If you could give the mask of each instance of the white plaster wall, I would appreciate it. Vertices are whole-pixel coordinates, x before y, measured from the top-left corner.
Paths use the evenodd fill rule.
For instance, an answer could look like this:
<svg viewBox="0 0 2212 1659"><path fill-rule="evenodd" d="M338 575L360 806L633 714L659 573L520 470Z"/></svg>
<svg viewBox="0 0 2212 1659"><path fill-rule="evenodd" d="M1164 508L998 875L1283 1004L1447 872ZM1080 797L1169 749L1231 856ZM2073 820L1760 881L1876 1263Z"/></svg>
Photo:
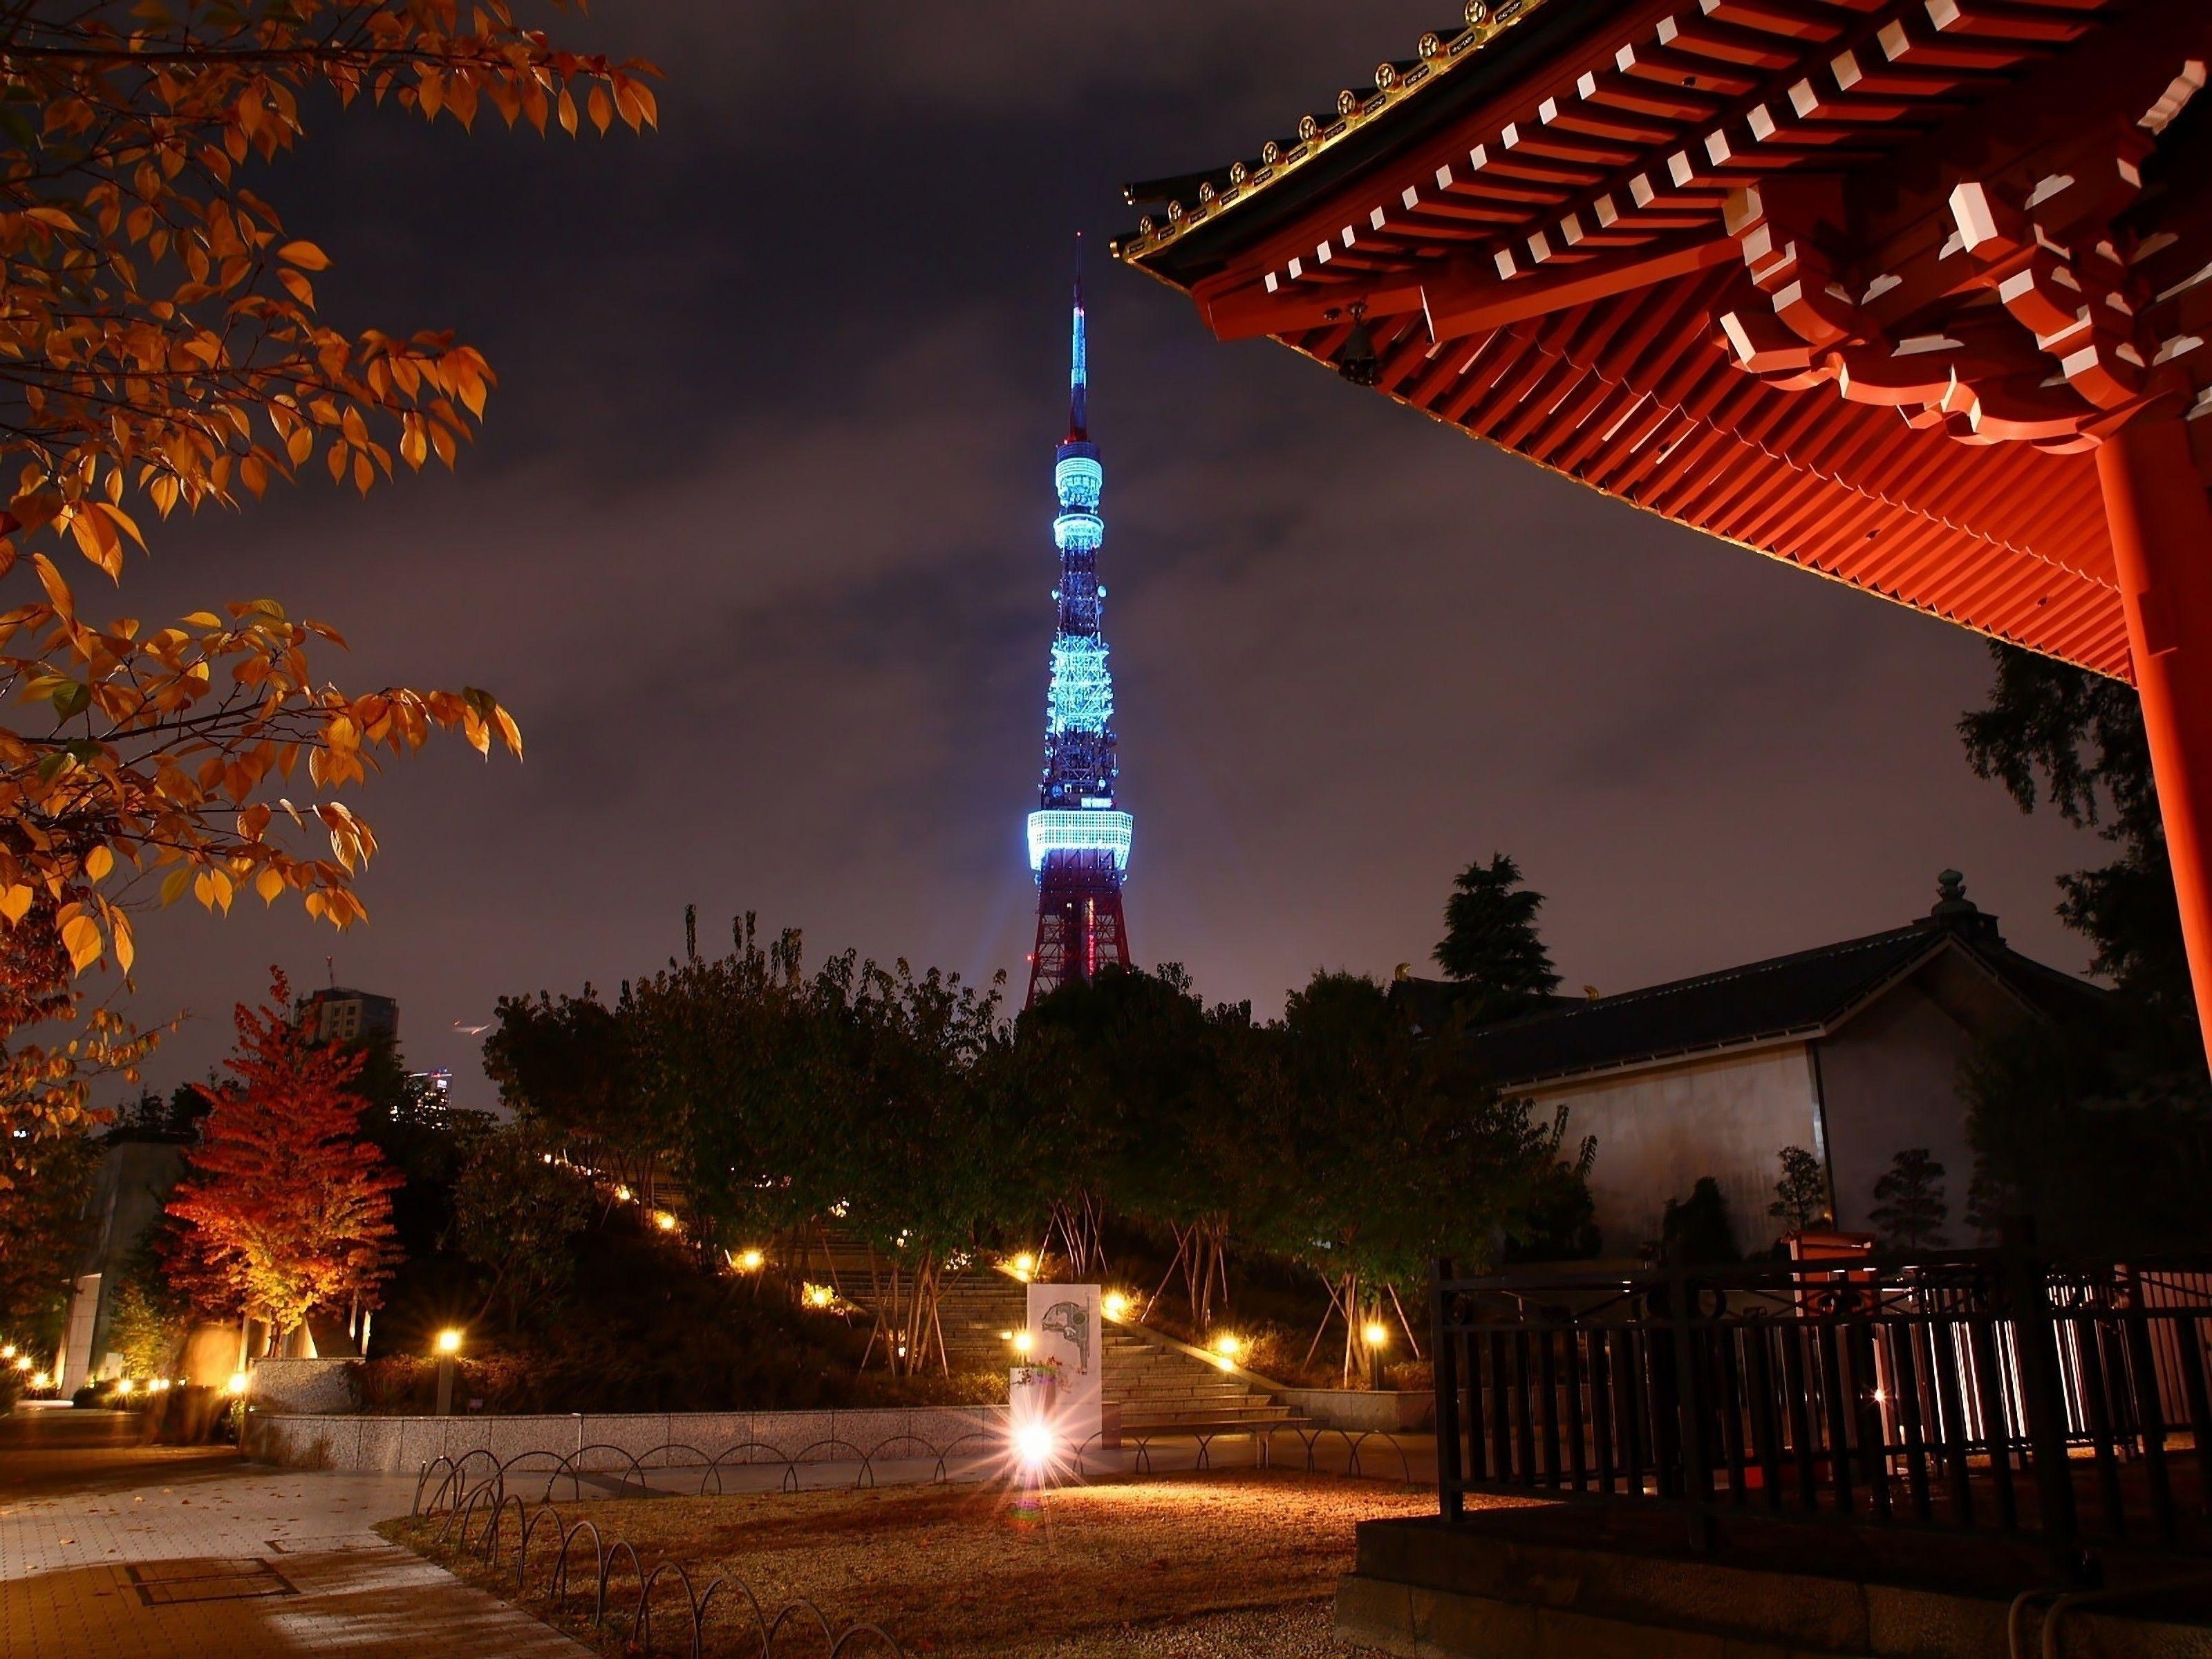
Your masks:
<svg viewBox="0 0 2212 1659"><path fill-rule="evenodd" d="M1824 1094L1839 1225L1849 1230L1870 1230L1874 1184L1901 1150L1924 1146L1946 1168L1947 1237L1953 1245L1973 1242L1963 1219L1973 1164L1966 1129L1966 1107L1957 1091L1961 1064L1974 1048L1974 1035L1917 980L1895 988L1818 1045L1818 1057Z"/></svg>
<svg viewBox="0 0 2212 1659"><path fill-rule="evenodd" d="M1783 1147L1794 1145L1820 1151L1808 1053L1802 1044L1785 1044L1747 1054L1715 1057L1532 1091L1539 1121L1548 1121L1561 1103L1569 1107L1565 1143L1570 1149L1590 1133L1599 1138L1589 1183L1606 1256L1632 1256L1644 1242L1657 1239L1665 1200L1686 1196L1699 1176L1715 1176L1726 1200L1739 1248L1751 1253L1771 1243L1777 1227L1767 1215Z"/></svg>

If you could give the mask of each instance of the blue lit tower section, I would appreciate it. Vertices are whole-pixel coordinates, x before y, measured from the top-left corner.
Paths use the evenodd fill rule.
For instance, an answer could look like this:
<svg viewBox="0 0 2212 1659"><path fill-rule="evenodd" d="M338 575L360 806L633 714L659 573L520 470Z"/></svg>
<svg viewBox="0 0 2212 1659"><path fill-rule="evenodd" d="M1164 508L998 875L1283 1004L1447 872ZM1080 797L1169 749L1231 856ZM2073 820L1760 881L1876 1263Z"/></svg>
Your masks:
<svg viewBox="0 0 2212 1659"><path fill-rule="evenodd" d="M1112 682L1103 625L1104 588L1097 580L1097 556L1104 529L1099 511L1103 473L1087 428L1087 353L1080 269L1073 295L1069 430L1056 453L1054 477L1059 508L1053 529L1059 557L1043 770L1037 809L1027 819L1028 856L1039 888L1038 926L1028 998L1030 1004L1069 981L1090 979L1103 965L1130 963L1121 892L1131 846L1133 818L1115 804L1117 776Z"/></svg>

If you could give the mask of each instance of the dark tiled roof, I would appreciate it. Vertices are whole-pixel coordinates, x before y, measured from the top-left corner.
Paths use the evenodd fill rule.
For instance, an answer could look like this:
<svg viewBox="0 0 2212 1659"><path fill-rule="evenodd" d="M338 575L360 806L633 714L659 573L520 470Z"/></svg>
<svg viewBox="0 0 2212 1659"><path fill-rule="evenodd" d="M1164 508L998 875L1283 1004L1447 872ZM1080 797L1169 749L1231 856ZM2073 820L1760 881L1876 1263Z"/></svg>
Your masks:
<svg viewBox="0 0 2212 1659"><path fill-rule="evenodd" d="M1948 947L1963 950L2031 1006L2047 1015L2103 996L2099 988L2010 951L1996 931L1994 918L1971 913L1962 920L1930 919L1893 930L1662 985L1565 1006L1468 1032L1465 1036L1493 1079L1513 1085L1820 1030L1879 990ZM1444 981L1399 981L1394 991L1423 1030L1449 1034L1456 988Z"/></svg>

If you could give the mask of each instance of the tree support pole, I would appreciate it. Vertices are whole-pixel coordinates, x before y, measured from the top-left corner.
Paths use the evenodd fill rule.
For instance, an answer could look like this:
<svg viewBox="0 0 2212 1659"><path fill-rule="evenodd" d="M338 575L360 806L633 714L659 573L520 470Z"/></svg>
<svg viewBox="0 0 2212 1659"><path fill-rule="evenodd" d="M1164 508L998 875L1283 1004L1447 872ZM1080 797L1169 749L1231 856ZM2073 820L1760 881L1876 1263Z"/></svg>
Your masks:
<svg viewBox="0 0 2212 1659"><path fill-rule="evenodd" d="M2186 423L2167 412L2139 420L2106 439L2097 452L2099 471L2142 708L2172 866L2202 1034L2212 1043L2212 505L2194 462Z"/></svg>

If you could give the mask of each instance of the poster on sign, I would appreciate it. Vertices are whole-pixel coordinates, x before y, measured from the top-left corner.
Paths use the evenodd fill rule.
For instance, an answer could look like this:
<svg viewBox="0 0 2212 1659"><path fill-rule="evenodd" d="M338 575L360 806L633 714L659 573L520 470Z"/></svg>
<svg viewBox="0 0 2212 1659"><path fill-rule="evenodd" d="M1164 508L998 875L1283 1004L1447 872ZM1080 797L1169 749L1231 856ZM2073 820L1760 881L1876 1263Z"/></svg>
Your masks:
<svg viewBox="0 0 2212 1659"><path fill-rule="evenodd" d="M1055 1370L1055 1429L1066 1448L1079 1448L1103 1428L1103 1371L1104 1345L1100 1309L1101 1291L1097 1285L1031 1284L1027 1286L1028 1328L1033 1341L1029 1358L1034 1364L1051 1364Z"/></svg>

